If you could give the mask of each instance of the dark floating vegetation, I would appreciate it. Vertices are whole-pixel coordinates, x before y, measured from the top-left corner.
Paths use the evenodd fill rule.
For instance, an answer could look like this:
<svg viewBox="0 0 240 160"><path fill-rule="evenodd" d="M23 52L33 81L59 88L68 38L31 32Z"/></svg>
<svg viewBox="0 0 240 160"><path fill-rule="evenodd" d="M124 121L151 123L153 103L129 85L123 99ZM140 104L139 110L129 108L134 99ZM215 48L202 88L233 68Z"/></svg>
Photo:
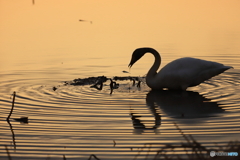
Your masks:
<svg viewBox="0 0 240 160"><path fill-rule="evenodd" d="M75 79L72 81L64 81L64 84L67 85L90 85L94 84L96 85L102 83L104 83L109 80L111 81L113 80L118 81L122 81L129 80L134 82L135 85L135 81L140 81L141 78L146 78L144 77L134 77L126 76L122 77L116 76L112 78L108 78L105 76L97 76L99 77L95 77L81 78Z"/></svg>
<svg viewBox="0 0 240 160"><path fill-rule="evenodd" d="M65 81L65 83L64 81L65 85L87 85L96 84L101 81L103 83L107 81L108 80L107 77L103 76L97 76L99 77L94 77L82 78L74 79L74 80L69 82Z"/></svg>
<svg viewBox="0 0 240 160"><path fill-rule="evenodd" d="M14 120L19 122L23 124L25 123L28 124L28 117L23 117L19 118L14 118Z"/></svg>
<svg viewBox="0 0 240 160"><path fill-rule="evenodd" d="M119 76L115 76L111 78L109 78L105 76L97 76L99 77L95 77L81 78L75 79L71 81L63 81L64 85L69 85L80 86L91 85L90 88L94 88L98 90L102 90L103 88L103 83L110 81L109 85L111 92L110 90L110 94L112 94L113 90L119 88L120 84L115 81L126 81L128 80L132 82L132 86L135 86L136 82L138 84L136 85L139 89L141 87L140 84L142 83L142 79L146 78L144 77L137 77L125 76L121 77ZM56 91L57 89L56 87L52 87L53 91Z"/></svg>

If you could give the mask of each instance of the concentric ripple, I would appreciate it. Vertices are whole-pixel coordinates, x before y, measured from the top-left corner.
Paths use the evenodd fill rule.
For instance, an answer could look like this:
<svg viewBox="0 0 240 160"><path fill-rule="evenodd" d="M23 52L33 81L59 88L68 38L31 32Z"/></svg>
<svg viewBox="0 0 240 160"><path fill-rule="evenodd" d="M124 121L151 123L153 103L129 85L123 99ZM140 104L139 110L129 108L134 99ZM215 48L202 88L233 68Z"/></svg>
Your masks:
<svg viewBox="0 0 240 160"><path fill-rule="evenodd" d="M186 135L190 134L205 147L214 147L216 142L220 145L226 144L231 140L239 140L240 102L240 70L226 72L207 81L198 86L190 88L188 92L175 92L169 91L153 92L143 83L140 88L133 86L131 81L121 81L118 89L114 89L112 94L110 94L109 82L104 83L103 90L97 90L89 85L81 86L64 85L61 81L44 78L18 78L27 76L23 72L19 75L14 74L2 75L0 90L1 97L0 101L1 105L0 109L1 113L0 122L1 135L0 140L1 144L0 157L4 159L8 159L4 145L7 146L12 159L61 159L64 154L66 158L77 159L87 159L92 153L101 159L132 159L145 159L147 155L149 159L154 157L158 148L163 144L176 144L184 141L184 139L175 126L174 121ZM29 118L29 124L21 124L11 119L9 124L5 119L10 112L12 100L11 95L16 90L15 107L11 118L17 118L25 116ZM140 156L140 148L146 144L152 144L151 149L151 153L143 149ZM185 153L179 151L180 155ZM53 87L56 87L55 92Z"/></svg>

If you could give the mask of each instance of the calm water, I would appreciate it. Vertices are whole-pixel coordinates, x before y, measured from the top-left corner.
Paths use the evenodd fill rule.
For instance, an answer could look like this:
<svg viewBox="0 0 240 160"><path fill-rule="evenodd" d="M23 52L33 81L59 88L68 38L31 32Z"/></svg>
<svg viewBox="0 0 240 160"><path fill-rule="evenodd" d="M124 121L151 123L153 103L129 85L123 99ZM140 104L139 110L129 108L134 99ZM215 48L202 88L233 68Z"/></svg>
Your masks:
<svg viewBox="0 0 240 160"><path fill-rule="evenodd" d="M1 33L0 100L0 160L8 159L5 147L6 145L13 160L30 160L62 159L63 155L68 159L88 159L92 153L102 160L123 159L152 159L159 148L165 144L176 144L186 141L174 124L178 125L186 135L190 134L205 147L214 147L216 142L220 147L231 141L240 140L240 44L239 1L223 4L226 2L213 1L214 5L206 1L199 1L199 4L191 2L186 10L180 10L186 5L176 1L175 5L165 2L146 3L140 2L139 6L132 2L127 1L122 3L106 2L96 3L92 1L85 3L74 1L75 2L39 1L35 0L35 6L31 2L9 2L1 1L1 23ZM173 92L169 91L153 92L143 83L139 89L129 81L119 81L120 85L110 96L109 80L105 83L101 91L91 88L90 85L80 86L64 85L63 81L68 81L78 78L96 77L104 75L110 78L114 76L144 76L153 62L153 57L149 54L132 67L130 74L121 72L124 70L128 71L127 67L134 49L143 46L153 47L161 53L162 59L162 66L177 58L189 56L218 62L235 67L195 87L189 88L187 92ZM6 120L11 108L12 94L16 91L15 107L9 124ZM29 124L22 124L12 118L29 117ZM139 119L145 127L135 128ZM85 18L94 22L92 23L78 21ZM151 144L150 153L145 146ZM207 6L215 6L214 13L212 8ZM179 154L184 154L180 149ZM122 14L123 8L126 14ZM58 88L54 92L53 87Z"/></svg>
<svg viewBox="0 0 240 160"><path fill-rule="evenodd" d="M64 154L67 158L76 159L87 159L92 153L103 159L124 159L122 158L133 159L138 153L139 147L143 147L145 143L153 143L152 150L155 150L160 146L155 143L176 143L183 142L184 139L172 122L177 123L184 133L193 135L194 138L206 146L214 146L214 143L225 144L231 140L239 140L240 102L240 72L238 69L230 70L196 87L190 88L188 92L180 93L165 91L153 93L147 86L143 84L140 89L132 86L132 82L128 81L120 82L119 89L114 90L112 95L110 95L109 82L104 83L103 90L99 91L89 86L79 86L63 85L62 81L68 78L63 79L59 76L48 78L48 75L56 71L49 69L43 69L38 71L20 70L10 71L1 74L1 115L0 119L1 139L0 157L7 159L7 155L3 145L7 145L13 159L45 159L49 157L52 159L59 159ZM9 99L14 90L17 94L15 102L15 107L12 118L19 118L23 116L29 117L29 124L24 124L11 120L12 133L9 125L5 120L9 113L11 106L12 99ZM138 118L145 125L145 129L134 129L130 114L134 112L134 116L142 116ZM140 154L144 157L148 154L146 149ZM149 157L150 158L157 153L150 152ZM53 86L57 86L57 90L53 91ZM15 136L15 140L13 140L13 132ZM87 61L91 62L91 58ZM16 146L14 150L14 142Z"/></svg>

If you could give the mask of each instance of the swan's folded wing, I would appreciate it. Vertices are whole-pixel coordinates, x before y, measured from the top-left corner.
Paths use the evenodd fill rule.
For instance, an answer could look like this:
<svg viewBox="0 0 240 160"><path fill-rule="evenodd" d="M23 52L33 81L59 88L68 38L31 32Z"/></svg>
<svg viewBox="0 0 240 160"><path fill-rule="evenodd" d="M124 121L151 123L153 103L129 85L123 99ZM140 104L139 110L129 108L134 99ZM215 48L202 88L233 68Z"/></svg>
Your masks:
<svg viewBox="0 0 240 160"><path fill-rule="evenodd" d="M233 67L227 66L220 66L222 67L210 68L206 70L204 70L201 72L195 77L194 78L189 86L190 87L195 86L215 76L220 74L229 69Z"/></svg>
<svg viewBox="0 0 240 160"><path fill-rule="evenodd" d="M185 58L181 58L171 62L161 69L157 76L163 87L163 88L176 89L185 89L188 87L195 86L210 78L215 76L223 72L228 69L232 68L233 67L225 66L220 63L209 61L194 58L190 58L189 57Z"/></svg>

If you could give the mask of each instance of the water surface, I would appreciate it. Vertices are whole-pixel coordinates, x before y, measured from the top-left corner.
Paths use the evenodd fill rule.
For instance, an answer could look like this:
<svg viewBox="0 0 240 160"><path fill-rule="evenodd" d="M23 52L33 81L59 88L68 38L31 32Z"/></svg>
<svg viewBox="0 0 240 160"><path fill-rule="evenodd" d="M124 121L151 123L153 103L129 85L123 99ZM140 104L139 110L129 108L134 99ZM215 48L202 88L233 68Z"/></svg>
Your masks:
<svg viewBox="0 0 240 160"><path fill-rule="evenodd" d="M12 159L40 159L62 159L63 155L68 159L88 159L92 153L101 159L153 159L158 149L165 144L177 144L186 141L174 124L175 122L186 135L190 134L205 147L224 146L230 141L239 140L240 102L240 53L239 7L239 1L226 2L213 1L214 5L207 1L199 1L199 3L173 3L161 2L147 3L111 2L106 6L106 2L97 3L93 1L86 3L79 2L35 1L34 5L30 2L7 2L1 1L1 22L5 25L1 25L0 96L0 159L8 159L7 152L4 146L7 146ZM188 56L219 62L234 68L195 87L189 88L187 92L175 92L169 91L153 92L143 83L140 88L133 86L131 81L120 81L120 86L110 94L110 81L105 82L102 90L97 90L89 85L80 86L64 85L64 81L68 81L78 78L96 77L104 75L110 78L117 76L144 76L153 62L153 58L149 53L131 68L130 74L121 72L124 70L129 71L127 67L134 49L145 46L152 47L159 51L162 57L162 66L175 59ZM11 110L12 94L16 91L15 107L9 123L5 120ZM29 118L29 124L23 124L13 120L24 116ZM93 23L78 22L83 18L93 21ZM151 145L150 152L145 146ZM178 154L186 154L180 150ZM126 14L122 14L123 8ZM53 87L57 88L54 92Z"/></svg>

